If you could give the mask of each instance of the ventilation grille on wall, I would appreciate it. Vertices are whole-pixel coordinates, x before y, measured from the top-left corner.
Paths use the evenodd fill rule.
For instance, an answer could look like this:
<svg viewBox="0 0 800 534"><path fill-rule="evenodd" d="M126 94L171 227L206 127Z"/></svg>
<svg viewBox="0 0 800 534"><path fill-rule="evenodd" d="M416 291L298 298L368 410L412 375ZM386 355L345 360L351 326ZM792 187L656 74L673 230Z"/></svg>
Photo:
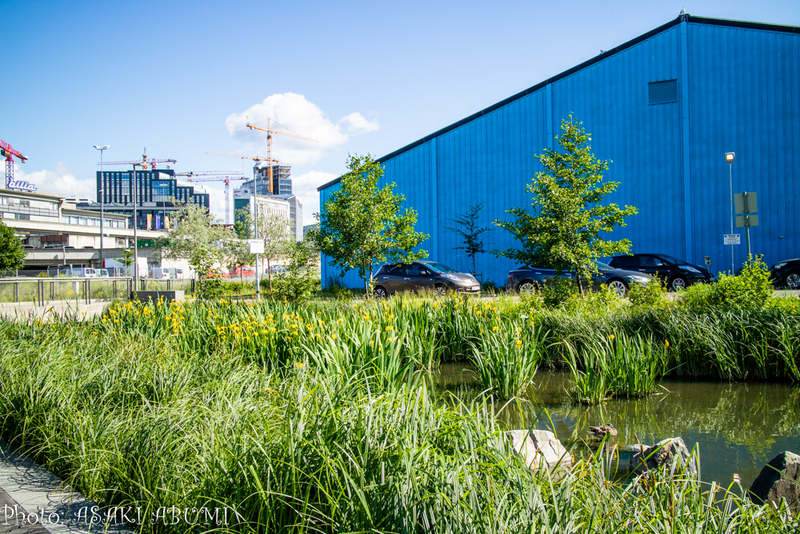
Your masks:
<svg viewBox="0 0 800 534"><path fill-rule="evenodd" d="M668 81L652 82L648 83L649 99L649 105L674 102L678 102L677 80L666 80Z"/></svg>

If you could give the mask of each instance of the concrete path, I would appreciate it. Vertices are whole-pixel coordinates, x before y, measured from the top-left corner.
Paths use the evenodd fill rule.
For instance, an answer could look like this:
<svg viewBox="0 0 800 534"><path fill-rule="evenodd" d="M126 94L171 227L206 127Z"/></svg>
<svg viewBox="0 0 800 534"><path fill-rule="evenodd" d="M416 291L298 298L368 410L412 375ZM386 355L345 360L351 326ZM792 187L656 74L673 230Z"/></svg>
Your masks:
<svg viewBox="0 0 800 534"><path fill-rule="evenodd" d="M16 454L6 442L0 440L0 534L79 534L108 532L114 534L128 534L132 531L125 529L114 521L115 515L105 511L65 484L61 479L28 458L23 458Z"/></svg>

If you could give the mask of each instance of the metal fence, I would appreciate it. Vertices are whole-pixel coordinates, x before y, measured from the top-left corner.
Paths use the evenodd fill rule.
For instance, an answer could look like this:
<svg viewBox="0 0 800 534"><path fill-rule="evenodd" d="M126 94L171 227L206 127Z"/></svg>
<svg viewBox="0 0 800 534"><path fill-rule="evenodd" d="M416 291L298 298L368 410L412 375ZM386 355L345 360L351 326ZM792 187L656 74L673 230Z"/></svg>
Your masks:
<svg viewBox="0 0 800 534"><path fill-rule="evenodd" d="M0 278L0 303L35 303L39 305L54 301L72 301L80 303L90 304L94 301L104 301L122 298L127 299L133 290L133 281L131 277L111 278L75 278L60 277L56 278Z"/></svg>

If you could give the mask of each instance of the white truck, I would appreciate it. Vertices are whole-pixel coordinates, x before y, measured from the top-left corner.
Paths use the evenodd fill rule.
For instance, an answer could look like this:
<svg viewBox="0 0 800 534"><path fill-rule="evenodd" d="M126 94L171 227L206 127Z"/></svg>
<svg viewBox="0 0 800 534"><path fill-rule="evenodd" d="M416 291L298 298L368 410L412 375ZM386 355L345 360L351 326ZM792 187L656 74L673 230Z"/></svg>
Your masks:
<svg viewBox="0 0 800 534"><path fill-rule="evenodd" d="M134 272L134 268L132 264L126 268L121 258L106 258L104 261L104 267L109 269L114 268L122 268L123 270L127 270L127 276L133 276ZM137 259L139 278L146 278L149 273L147 258L139 257Z"/></svg>

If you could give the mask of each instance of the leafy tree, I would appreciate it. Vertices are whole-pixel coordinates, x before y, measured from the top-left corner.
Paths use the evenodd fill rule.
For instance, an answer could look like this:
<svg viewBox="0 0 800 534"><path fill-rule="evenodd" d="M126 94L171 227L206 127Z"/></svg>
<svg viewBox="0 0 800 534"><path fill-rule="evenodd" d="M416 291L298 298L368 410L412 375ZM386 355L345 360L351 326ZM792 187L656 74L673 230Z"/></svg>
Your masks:
<svg viewBox="0 0 800 534"><path fill-rule="evenodd" d="M416 210L406 208L401 214L399 209L406 197L393 193L394 183L379 189L378 182L383 174L383 167L369 156L350 155L348 162L348 172L342 176L339 187L325 204L320 214L314 214L319 221L319 230L314 237L320 249L342 273L355 268L364 281L366 296L370 296L374 263L395 262L408 262L428 256L425 250L411 251L429 236L414 230L417 217Z"/></svg>
<svg viewBox="0 0 800 534"><path fill-rule="evenodd" d="M15 235L13 230L0 221L0 271L11 270L15 270L23 267L26 254L21 242Z"/></svg>
<svg viewBox="0 0 800 534"><path fill-rule="evenodd" d="M289 260L286 273L276 277L274 281L274 288L272 284L268 292L271 297L293 303L302 303L310 299L319 288L320 284L318 265L318 252L309 244L301 242L291 242L287 247L286 255Z"/></svg>
<svg viewBox="0 0 800 534"><path fill-rule="evenodd" d="M253 223L253 218L249 207L245 206L235 211L234 224L234 232L239 239L252 239Z"/></svg>
<svg viewBox="0 0 800 534"><path fill-rule="evenodd" d="M533 215L518 207L506 211L514 217L511 221L495 221L496 225L509 231L521 244L521 248L493 252L527 265L549 267L561 272L574 272L579 285L597 271L594 261L599 257L628 252L631 244L629 240L610 241L601 237L601 232L611 232L615 226L625 226L624 217L638 213L635 207L626 206L623 210L615 204L601 205L603 198L617 188L618 182L603 182L602 172L608 169L608 162L595 159L588 143L591 139L580 122L570 116L561 123L562 133L557 139L560 150L546 149L537 157L545 169L538 172L525 190L533 195Z"/></svg>
<svg viewBox="0 0 800 534"><path fill-rule="evenodd" d="M125 267L125 271L127 276L133 276L132 272L130 268L134 263L134 251L130 249L124 249L121 251L122 257L120 261Z"/></svg>
<svg viewBox="0 0 800 534"><path fill-rule="evenodd" d="M238 241L232 231L224 227L221 222L205 208L192 204L187 204L178 213L176 226L170 230L166 238L160 238L157 243L163 258L176 259L185 259L194 269L201 284L215 266L222 264L226 264L228 259L234 254Z"/></svg>
<svg viewBox="0 0 800 534"><path fill-rule="evenodd" d="M289 219L278 215L267 215L258 218L259 238L264 241L264 252L261 257L267 262L267 278L270 291L272 291L272 276L271 267L272 263L288 254L294 242L293 236Z"/></svg>
<svg viewBox="0 0 800 534"><path fill-rule="evenodd" d="M462 237L464 245L453 248L463 250L472 260L473 268L471 273L476 274L476 267L475 256L479 253L485 253L483 242L480 237L483 233L490 231L492 228L487 226L479 227L477 223L480 213L483 207L483 203L471 205L465 214L459 216L455 219L449 219L458 224L458 227L445 227L449 230L458 234Z"/></svg>

